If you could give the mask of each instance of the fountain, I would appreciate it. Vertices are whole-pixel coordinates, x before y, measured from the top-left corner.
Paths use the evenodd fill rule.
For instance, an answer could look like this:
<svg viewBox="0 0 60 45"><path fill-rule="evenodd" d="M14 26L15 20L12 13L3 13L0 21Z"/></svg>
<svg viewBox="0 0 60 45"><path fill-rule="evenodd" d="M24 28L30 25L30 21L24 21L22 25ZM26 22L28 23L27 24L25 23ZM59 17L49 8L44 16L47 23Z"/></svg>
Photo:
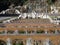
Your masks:
<svg viewBox="0 0 60 45"><path fill-rule="evenodd" d="M32 12L32 18L35 18L36 12Z"/></svg>
<svg viewBox="0 0 60 45"><path fill-rule="evenodd" d="M27 41L26 45L32 45L32 43L31 38L28 38Z"/></svg>
<svg viewBox="0 0 60 45"><path fill-rule="evenodd" d="M51 45L49 43L49 39L46 39L45 44L46 45Z"/></svg>
<svg viewBox="0 0 60 45"><path fill-rule="evenodd" d="M11 45L11 41L9 37L7 40L7 45Z"/></svg>

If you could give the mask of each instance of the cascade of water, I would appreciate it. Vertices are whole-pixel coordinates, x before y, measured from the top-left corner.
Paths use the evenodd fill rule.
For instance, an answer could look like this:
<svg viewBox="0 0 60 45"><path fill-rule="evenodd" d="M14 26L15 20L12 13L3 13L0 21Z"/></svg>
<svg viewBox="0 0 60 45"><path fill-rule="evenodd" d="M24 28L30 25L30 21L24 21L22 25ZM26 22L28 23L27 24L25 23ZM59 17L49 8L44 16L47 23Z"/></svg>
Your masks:
<svg viewBox="0 0 60 45"><path fill-rule="evenodd" d="M46 39L46 43L45 41L46 45L51 45L49 43L49 39Z"/></svg>
<svg viewBox="0 0 60 45"><path fill-rule="evenodd" d="M35 18L36 12L34 12L36 11L32 12L32 18Z"/></svg>
<svg viewBox="0 0 60 45"><path fill-rule="evenodd" d="M27 17L27 13L23 13L22 18L26 18Z"/></svg>
<svg viewBox="0 0 60 45"><path fill-rule="evenodd" d="M32 45L31 38L28 38L27 41L26 45Z"/></svg>
<svg viewBox="0 0 60 45"><path fill-rule="evenodd" d="M7 40L7 45L11 45L11 41L9 37Z"/></svg>
<svg viewBox="0 0 60 45"><path fill-rule="evenodd" d="M16 15L17 14L20 14L20 11L19 10L15 10Z"/></svg>
<svg viewBox="0 0 60 45"><path fill-rule="evenodd" d="M2 11L0 14L5 14L5 11Z"/></svg>

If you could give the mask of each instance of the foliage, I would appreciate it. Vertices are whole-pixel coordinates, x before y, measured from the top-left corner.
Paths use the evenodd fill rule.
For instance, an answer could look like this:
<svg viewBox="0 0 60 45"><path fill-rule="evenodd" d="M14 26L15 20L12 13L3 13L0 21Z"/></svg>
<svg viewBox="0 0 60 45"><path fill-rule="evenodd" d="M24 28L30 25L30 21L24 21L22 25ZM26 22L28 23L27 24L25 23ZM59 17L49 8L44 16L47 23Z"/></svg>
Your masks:
<svg viewBox="0 0 60 45"><path fill-rule="evenodd" d="M7 9L11 4L14 4L16 6L17 5L21 5L21 6L28 0L0 0L0 11Z"/></svg>
<svg viewBox="0 0 60 45"><path fill-rule="evenodd" d="M54 4L56 0L47 0L47 2L49 5Z"/></svg>

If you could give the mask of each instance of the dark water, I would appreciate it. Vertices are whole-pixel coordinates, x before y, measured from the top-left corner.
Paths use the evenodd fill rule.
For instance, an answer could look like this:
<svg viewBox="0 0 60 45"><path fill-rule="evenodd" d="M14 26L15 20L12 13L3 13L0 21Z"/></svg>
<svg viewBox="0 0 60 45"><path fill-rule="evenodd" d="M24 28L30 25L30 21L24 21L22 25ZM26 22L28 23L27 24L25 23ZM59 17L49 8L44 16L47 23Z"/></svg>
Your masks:
<svg viewBox="0 0 60 45"><path fill-rule="evenodd" d="M19 16L19 14L0 14L0 17L12 17Z"/></svg>

